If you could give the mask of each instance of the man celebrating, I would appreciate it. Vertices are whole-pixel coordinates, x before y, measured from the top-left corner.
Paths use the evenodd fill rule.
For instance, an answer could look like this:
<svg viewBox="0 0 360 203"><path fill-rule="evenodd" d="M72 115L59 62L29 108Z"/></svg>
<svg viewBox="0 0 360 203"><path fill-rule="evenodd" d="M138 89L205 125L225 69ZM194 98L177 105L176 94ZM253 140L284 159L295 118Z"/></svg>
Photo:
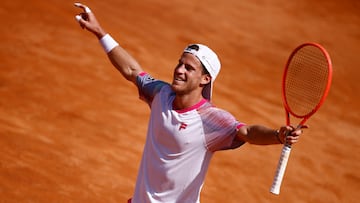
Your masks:
<svg viewBox="0 0 360 203"><path fill-rule="evenodd" d="M221 66L218 56L207 46L200 44L191 44L184 49L173 72L173 80L171 84L153 78L141 68L137 61L124 50L100 25L94 15L88 7L79 3L74 4L84 11L75 17L81 26L81 27L91 32L98 38L114 67L128 80L138 87L140 96L151 108L150 120L148 126L147 137L139 170L135 190L131 202L137 203L144 202L168 202L195 203L200 202L200 193L211 158L216 151L237 148L247 142L253 144L263 145L288 143L293 144L297 142L301 131L289 126L283 126L276 130L260 125L247 125L237 120L228 112L213 106L211 102L211 98L214 82L220 70Z"/></svg>

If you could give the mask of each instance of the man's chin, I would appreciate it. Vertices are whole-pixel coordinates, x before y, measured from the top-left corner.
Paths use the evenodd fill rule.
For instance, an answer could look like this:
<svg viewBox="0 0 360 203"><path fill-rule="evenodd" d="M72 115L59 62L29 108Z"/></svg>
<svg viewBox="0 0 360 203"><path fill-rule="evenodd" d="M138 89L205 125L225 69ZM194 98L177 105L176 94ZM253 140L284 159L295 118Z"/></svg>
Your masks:
<svg viewBox="0 0 360 203"><path fill-rule="evenodd" d="M171 89L174 91L175 91L179 88L177 84L172 83L171 85Z"/></svg>
<svg viewBox="0 0 360 203"><path fill-rule="evenodd" d="M182 91L181 86L179 84L175 84L173 82L171 85L171 89L176 93L178 93Z"/></svg>

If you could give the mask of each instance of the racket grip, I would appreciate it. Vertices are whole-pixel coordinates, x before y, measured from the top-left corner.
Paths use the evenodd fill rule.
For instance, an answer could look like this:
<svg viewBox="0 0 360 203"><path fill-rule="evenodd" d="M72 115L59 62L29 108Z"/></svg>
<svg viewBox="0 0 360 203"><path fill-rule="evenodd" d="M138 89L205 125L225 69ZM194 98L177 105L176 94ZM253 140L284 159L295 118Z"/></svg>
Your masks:
<svg viewBox="0 0 360 203"><path fill-rule="evenodd" d="M280 194L280 189L283 178L287 164L290 155L291 149L291 145L289 145L285 144L282 149L281 155L278 164L277 169L275 175L270 191L272 193L278 195Z"/></svg>

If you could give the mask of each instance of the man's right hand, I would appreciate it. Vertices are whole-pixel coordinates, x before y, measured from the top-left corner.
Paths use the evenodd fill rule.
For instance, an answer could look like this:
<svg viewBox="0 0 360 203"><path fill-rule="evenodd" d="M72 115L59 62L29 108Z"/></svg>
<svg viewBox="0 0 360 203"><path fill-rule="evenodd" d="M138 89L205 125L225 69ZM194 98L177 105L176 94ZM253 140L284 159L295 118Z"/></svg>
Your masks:
<svg viewBox="0 0 360 203"><path fill-rule="evenodd" d="M89 7L83 4L79 3L75 3L74 5L79 8L83 9L83 12L75 16L76 19L79 23L82 28L87 30L91 32L95 35L96 35L98 39L101 39L106 33L102 28L97 20L95 16Z"/></svg>

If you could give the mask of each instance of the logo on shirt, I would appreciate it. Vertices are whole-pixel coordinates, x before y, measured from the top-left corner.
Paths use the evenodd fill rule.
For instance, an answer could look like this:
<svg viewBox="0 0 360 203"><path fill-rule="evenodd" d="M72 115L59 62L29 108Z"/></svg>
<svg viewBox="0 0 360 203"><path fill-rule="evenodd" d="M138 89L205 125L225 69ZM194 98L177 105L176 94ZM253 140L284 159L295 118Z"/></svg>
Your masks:
<svg viewBox="0 0 360 203"><path fill-rule="evenodd" d="M179 132L181 130L185 130L187 126L187 124L183 122L182 121L179 127Z"/></svg>
<svg viewBox="0 0 360 203"><path fill-rule="evenodd" d="M146 81L154 81L155 80L152 76L148 75L146 78Z"/></svg>

